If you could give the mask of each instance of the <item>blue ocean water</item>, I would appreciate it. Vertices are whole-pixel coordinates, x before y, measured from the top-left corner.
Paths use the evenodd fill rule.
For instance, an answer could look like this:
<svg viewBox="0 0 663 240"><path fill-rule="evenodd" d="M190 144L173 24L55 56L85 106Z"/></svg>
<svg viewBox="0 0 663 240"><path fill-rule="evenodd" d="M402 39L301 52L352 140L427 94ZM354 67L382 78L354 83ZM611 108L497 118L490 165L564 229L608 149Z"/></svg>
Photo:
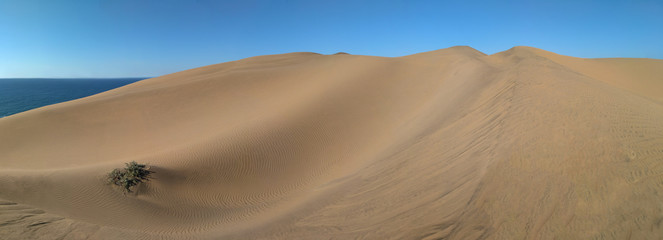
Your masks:
<svg viewBox="0 0 663 240"><path fill-rule="evenodd" d="M86 79L80 78L72 79L22 78L16 79L10 78L0 79L0 117L3 117L44 106L76 99L92 95L122 86L141 80L146 78L126 78L104 79Z"/></svg>

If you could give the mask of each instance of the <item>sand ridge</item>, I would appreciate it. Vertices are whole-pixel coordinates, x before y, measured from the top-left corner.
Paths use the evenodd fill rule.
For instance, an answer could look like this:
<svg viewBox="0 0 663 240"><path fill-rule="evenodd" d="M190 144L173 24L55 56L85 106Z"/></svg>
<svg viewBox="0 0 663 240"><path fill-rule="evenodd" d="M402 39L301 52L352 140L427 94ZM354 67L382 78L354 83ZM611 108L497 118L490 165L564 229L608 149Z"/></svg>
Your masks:
<svg viewBox="0 0 663 240"><path fill-rule="evenodd" d="M395 58L339 54L294 53L262 56L193 69L146 80L85 98L37 109L0 119L0 197L8 204L0 204L0 233L18 239L59 231L62 238L134 239L314 239L318 238L417 239L513 239L659 238L663 233L660 225L663 146L663 61L652 59L585 59L559 55L532 47L517 47L489 56L467 46L461 46ZM140 187L135 195L126 196L104 182L104 174L128 161L148 162L156 172L154 180ZM44 217L60 219L28 227Z"/></svg>

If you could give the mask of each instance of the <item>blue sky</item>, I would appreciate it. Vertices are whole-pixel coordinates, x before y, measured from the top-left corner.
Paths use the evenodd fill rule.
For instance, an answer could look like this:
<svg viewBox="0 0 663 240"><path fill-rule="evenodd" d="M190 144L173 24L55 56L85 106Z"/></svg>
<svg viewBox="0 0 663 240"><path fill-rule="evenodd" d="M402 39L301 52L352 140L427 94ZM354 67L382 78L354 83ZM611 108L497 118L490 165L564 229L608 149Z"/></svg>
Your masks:
<svg viewBox="0 0 663 240"><path fill-rule="evenodd" d="M385 56L399 56L445 48L457 45L468 45L487 54L503 51L518 45L532 46L561 54L582 57L642 57L663 59L663 0L612 1L608 0L579 1L399 1L362 1L358 0L308 1L295 1L244 0L240 1L97 0L66 1L0 0L0 78L17 77L123 77L156 76L201 66L259 55L306 51L328 54L342 51L354 54Z"/></svg>

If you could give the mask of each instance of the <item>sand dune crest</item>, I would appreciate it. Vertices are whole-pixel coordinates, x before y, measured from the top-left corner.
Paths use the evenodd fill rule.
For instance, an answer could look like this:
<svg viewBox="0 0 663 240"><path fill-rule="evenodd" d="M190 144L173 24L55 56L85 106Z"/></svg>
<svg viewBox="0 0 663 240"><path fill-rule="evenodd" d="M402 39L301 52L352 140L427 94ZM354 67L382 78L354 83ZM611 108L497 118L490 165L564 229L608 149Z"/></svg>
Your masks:
<svg viewBox="0 0 663 240"><path fill-rule="evenodd" d="M530 47L517 47L489 56L467 46L461 46L395 58L338 54L294 53L256 57L193 69L146 80L86 98L36 109L0 119L0 199L0 233L11 239L58 235L64 238L127 239L261 239L268 238L297 239L335 238L400 239L553 239L625 238L652 239L661 238L663 151L663 61L652 59L584 59L565 56ZM104 182L104 174L128 161L148 162L156 171L154 180L140 187L135 195L127 196Z"/></svg>

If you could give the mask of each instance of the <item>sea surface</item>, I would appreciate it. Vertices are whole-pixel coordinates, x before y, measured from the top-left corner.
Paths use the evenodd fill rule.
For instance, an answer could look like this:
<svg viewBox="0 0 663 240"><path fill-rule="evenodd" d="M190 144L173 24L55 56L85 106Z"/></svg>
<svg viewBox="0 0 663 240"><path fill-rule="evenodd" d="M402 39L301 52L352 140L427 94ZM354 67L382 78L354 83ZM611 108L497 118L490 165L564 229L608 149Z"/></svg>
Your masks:
<svg viewBox="0 0 663 240"><path fill-rule="evenodd" d="M42 78L4 78L0 80L0 117L4 117L44 106L81 98L123 86L147 78L140 78L86 79L82 78L66 79L60 78L56 79Z"/></svg>

